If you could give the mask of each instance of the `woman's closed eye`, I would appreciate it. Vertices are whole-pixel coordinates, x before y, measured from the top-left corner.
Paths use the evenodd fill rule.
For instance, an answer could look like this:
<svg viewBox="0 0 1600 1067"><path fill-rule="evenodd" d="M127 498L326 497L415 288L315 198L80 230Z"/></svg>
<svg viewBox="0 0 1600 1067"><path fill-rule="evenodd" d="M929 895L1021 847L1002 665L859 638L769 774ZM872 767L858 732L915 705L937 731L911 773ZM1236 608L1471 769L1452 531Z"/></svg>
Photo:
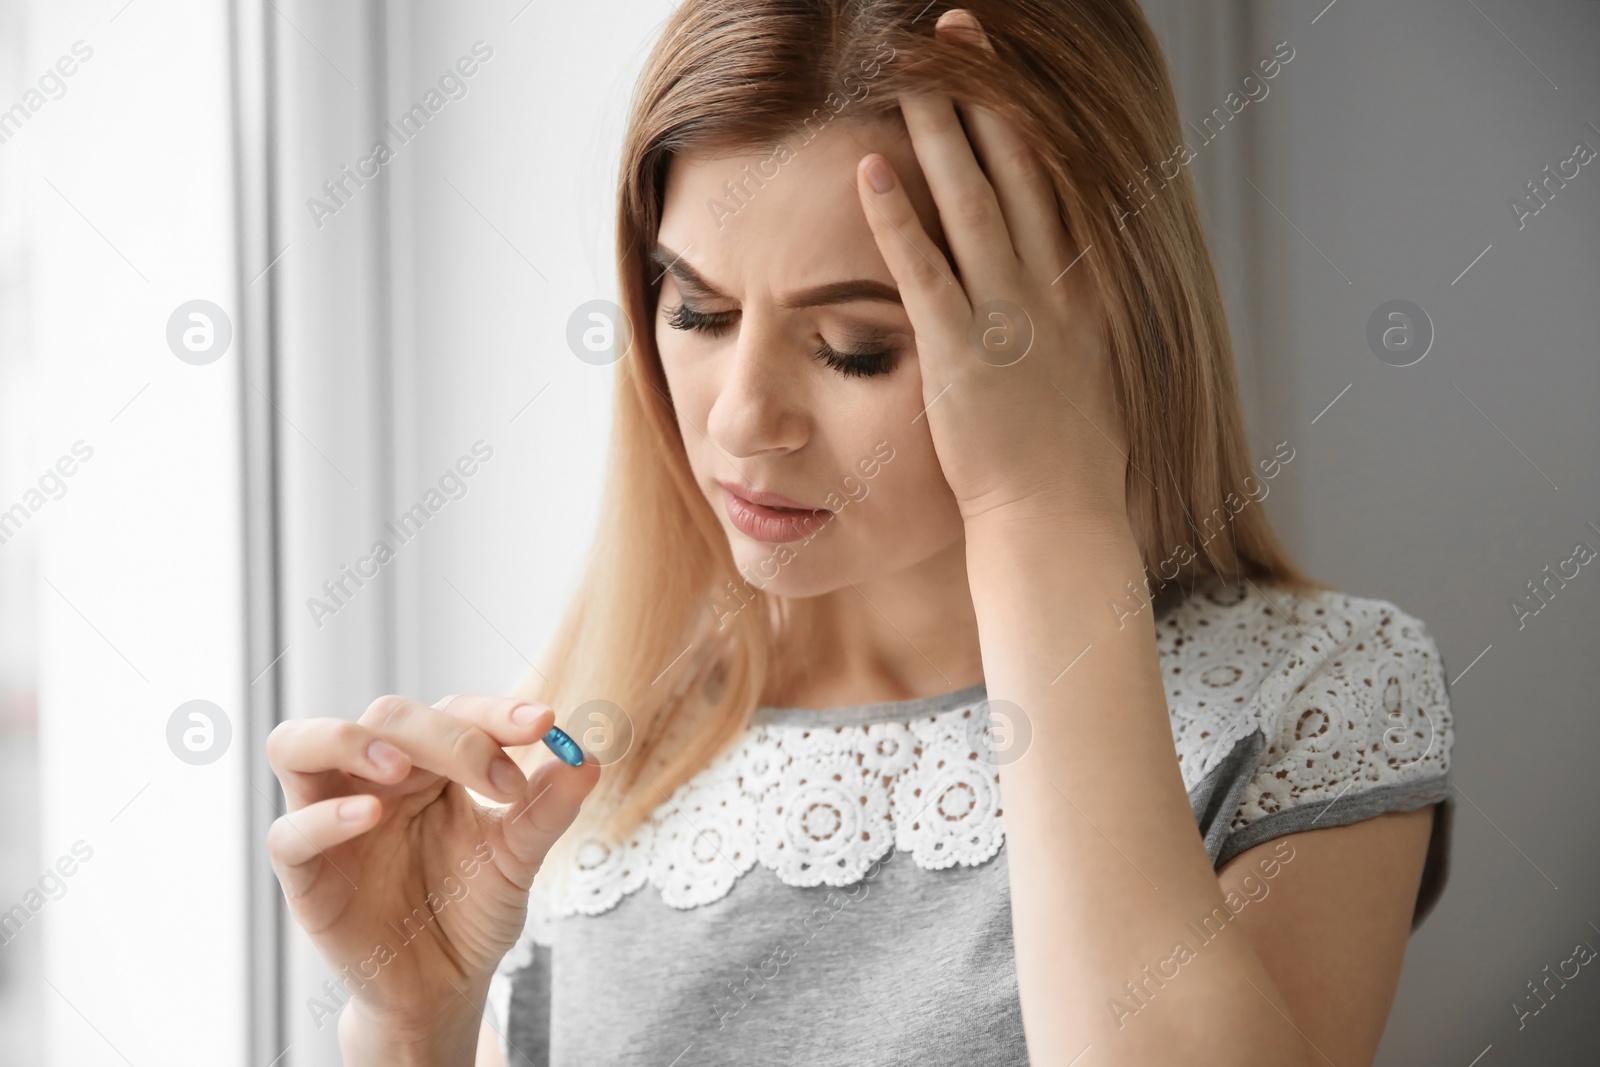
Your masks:
<svg viewBox="0 0 1600 1067"><path fill-rule="evenodd" d="M729 328L737 313L733 312L703 313L691 308L687 304L681 303L668 309L668 325L677 330L690 330L719 336Z"/></svg>
<svg viewBox="0 0 1600 1067"><path fill-rule="evenodd" d="M868 345L852 345L840 351L824 341L812 356L847 377L871 377L886 374L893 370L896 362L894 349ZM667 324L674 329L695 331L713 336L722 336L733 324L738 312L702 313L681 302L667 310Z"/></svg>

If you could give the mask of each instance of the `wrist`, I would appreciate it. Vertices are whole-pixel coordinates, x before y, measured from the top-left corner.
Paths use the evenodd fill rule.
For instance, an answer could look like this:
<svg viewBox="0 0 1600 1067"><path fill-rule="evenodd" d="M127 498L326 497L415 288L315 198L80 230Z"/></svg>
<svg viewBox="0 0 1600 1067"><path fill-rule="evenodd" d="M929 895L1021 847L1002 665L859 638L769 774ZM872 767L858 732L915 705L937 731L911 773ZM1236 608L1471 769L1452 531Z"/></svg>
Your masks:
<svg viewBox="0 0 1600 1067"><path fill-rule="evenodd" d="M479 1005L461 997L451 997L457 1002L431 1014L408 1012L402 1019L373 1014L358 997L352 999L338 1020L339 1043L344 1064L348 1067L470 1067L475 1062L478 1037L483 1019ZM479 995L477 999L480 1005L485 996Z"/></svg>
<svg viewBox="0 0 1600 1067"><path fill-rule="evenodd" d="M1100 564L1132 562L1136 570L1143 567L1142 556L1131 520L1125 508L1082 506L1040 497L989 510L963 520L968 562L1044 550L1054 559L1076 558Z"/></svg>
<svg viewBox="0 0 1600 1067"><path fill-rule="evenodd" d="M1032 511L992 512L966 526L966 573L974 604L981 621L999 612L1004 615L1040 595L1084 608L1079 622L1090 629L1107 620L1117 622L1116 630L1124 628L1114 606L1125 601L1141 604L1146 597L1147 577L1142 553L1128 516L1097 515L1080 510L1068 514Z"/></svg>

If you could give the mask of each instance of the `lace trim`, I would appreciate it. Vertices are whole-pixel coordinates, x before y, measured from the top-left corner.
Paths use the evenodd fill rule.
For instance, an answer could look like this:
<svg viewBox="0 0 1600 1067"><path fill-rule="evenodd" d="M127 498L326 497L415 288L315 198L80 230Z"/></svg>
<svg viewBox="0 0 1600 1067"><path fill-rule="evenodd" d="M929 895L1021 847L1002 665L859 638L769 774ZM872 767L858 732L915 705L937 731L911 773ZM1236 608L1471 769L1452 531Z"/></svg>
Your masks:
<svg viewBox="0 0 1600 1067"><path fill-rule="evenodd" d="M601 914L649 882L672 908L690 909L720 900L758 862L790 887L856 883L892 846L926 871L981 864L996 856L1004 840L999 766L980 757L982 699L908 721L816 728L790 723L753 724L742 740L688 781L621 845L592 837L581 843L565 878L543 869L533 884L527 933L534 942L549 944L549 921L570 914ZM1362 782L1377 784L1441 774L1447 769L1451 724L1439 655L1423 624L1386 602L1325 593L1313 599L1214 586L1194 592L1157 622L1158 647L1182 778L1190 791L1240 741L1260 729L1269 742L1232 827L1298 804L1336 799Z"/></svg>

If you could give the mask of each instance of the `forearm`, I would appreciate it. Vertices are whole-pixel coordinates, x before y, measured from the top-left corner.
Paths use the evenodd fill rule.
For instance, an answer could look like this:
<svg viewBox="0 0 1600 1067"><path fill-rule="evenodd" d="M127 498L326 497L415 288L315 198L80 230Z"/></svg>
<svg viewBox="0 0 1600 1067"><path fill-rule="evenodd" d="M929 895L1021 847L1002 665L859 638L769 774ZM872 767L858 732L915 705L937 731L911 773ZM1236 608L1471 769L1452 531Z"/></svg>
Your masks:
<svg viewBox="0 0 1600 1067"><path fill-rule="evenodd" d="M1220 937L1175 981L1150 980L1150 968L1182 942L1196 947L1190 928L1225 902L1196 826L1172 738L1151 609L1119 618L1107 603L1125 601L1127 581L1143 584L1141 560L1131 533L1119 524L999 517L987 524L968 525L967 560L989 698L1018 705L1032 730L1028 748L1016 759L1003 754L1001 766L1016 959L1024 1023L1033 1063L1066 1064L1092 1044L1095 1065L1164 1062L1289 1065L1305 1062L1305 1047L1280 1010L1285 1006L1263 965L1244 936ZM1111 997L1136 1006L1125 982L1160 990L1151 1009L1132 1020L1113 1011Z"/></svg>

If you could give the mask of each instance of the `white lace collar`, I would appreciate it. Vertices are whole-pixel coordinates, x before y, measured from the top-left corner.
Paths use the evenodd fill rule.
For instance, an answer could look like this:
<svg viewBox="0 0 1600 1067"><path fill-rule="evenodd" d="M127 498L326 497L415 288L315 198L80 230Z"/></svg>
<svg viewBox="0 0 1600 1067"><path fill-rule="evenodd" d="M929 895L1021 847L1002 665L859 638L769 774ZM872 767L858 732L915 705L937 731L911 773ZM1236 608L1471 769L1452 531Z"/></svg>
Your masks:
<svg viewBox="0 0 1600 1067"><path fill-rule="evenodd" d="M761 708L740 741L687 782L621 845L591 837L580 843L564 886L544 870L534 881L529 923L536 932L550 919L575 914L598 915L650 882L675 909L693 908L719 900L758 862L791 887L854 884L891 846L926 871L982 863L996 856L1004 840L998 764L980 757L972 741L987 698L982 684L919 700L829 710ZM1191 790L1233 746L1260 726L1254 698L1275 656L1245 652L1245 636L1283 628L1303 600L1275 595L1276 608L1256 595L1227 589L1190 596L1159 621L1158 642L1183 780Z"/></svg>
<svg viewBox="0 0 1600 1067"><path fill-rule="evenodd" d="M789 886L852 885L892 846L925 871L985 863L997 854L1004 840L999 766L979 755L985 689L982 685L919 700L829 710L761 708L740 741L678 789L621 845L591 837L581 842L565 879L542 869L530 897L529 935L544 944L554 917L601 914L649 882L672 908L689 909L719 900L758 862ZM1356 779L1378 784L1411 774L1417 763L1384 756L1383 730L1397 721L1389 704L1404 708L1409 726L1429 730L1423 773L1446 768L1449 713L1437 650L1422 624L1390 603L1328 592L1312 597L1215 584L1201 587L1157 619L1158 648L1182 779L1190 792L1241 740L1261 728L1270 746L1234 825L1348 788Z"/></svg>

